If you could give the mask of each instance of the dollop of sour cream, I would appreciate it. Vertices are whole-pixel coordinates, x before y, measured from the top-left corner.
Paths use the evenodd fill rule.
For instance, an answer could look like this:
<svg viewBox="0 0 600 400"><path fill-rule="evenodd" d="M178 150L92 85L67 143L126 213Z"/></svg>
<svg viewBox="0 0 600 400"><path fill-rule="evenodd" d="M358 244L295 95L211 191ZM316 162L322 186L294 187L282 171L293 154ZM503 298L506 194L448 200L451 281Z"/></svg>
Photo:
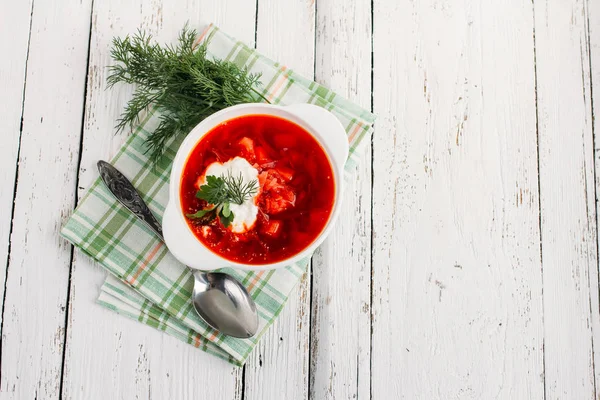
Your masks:
<svg viewBox="0 0 600 400"><path fill-rule="evenodd" d="M225 163L215 162L209 165L203 175L198 178L196 185L198 189L206 183L206 176L214 176L218 177L231 175L237 179L241 174L244 184L249 183L254 180L258 180L258 171L245 159L241 157L235 157ZM258 194L258 190L251 198L247 198L243 204L230 204L230 209L234 216L233 220L229 228L236 233L243 233L252 228L256 221L258 212L258 208L255 203Z"/></svg>

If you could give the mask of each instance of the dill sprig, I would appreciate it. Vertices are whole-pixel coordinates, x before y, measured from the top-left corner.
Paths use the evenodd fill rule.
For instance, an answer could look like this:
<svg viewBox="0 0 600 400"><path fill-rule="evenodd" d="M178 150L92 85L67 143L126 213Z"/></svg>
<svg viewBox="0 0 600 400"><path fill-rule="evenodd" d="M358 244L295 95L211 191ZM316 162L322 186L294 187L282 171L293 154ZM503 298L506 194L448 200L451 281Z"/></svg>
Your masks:
<svg viewBox="0 0 600 400"><path fill-rule="evenodd" d="M203 223L208 223L217 216L226 228L234 220L234 215L230 208L231 203L240 205L253 196L258 190L258 183L256 179L245 183L241 173L235 178L229 170L228 175L223 175L219 177L212 175L206 176L206 183L199 188L196 197L205 201L210 205L209 208L200 210L193 214L187 214L187 217L199 220Z"/></svg>
<svg viewBox="0 0 600 400"><path fill-rule="evenodd" d="M205 43L195 46L197 32L186 25L180 33L177 44L162 46L154 42L151 35L141 30L132 37L114 38L111 55L116 64L110 67L110 73L107 80L109 88L118 83L124 83L136 85L133 96L126 106L117 124L117 129L122 130L139 122L140 114L152 105L156 106L160 120L158 126L149 136L146 142L147 150L154 165L160 160L166 148L167 141L175 136L188 133L194 126L213 113L227 107L241 103L256 102L264 98L254 87L259 84L260 75L249 73L248 68L240 68L231 62L208 59Z"/></svg>

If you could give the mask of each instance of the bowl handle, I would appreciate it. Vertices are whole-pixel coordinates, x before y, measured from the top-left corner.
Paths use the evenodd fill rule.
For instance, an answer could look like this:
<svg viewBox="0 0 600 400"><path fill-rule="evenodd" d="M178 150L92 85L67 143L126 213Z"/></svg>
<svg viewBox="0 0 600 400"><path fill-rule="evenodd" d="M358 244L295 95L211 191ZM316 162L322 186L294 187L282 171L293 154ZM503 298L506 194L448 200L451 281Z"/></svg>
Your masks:
<svg viewBox="0 0 600 400"><path fill-rule="evenodd" d="M226 267L229 262L219 257L201 244L188 227L182 216L178 215L178 211L172 201L169 201L163 216L162 228L165 242L169 250L174 257L181 262L191 268L206 271L210 271Z"/></svg>
<svg viewBox="0 0 600 400"><path fill-rule="evenodd" d="M337 168L342 172L349 153L349 147L348 138L345 130L341 123L334 114L322 107L311 104L295 104L285 107L290 111L306 121L320 134L320 139L324 141Z"/></svg>

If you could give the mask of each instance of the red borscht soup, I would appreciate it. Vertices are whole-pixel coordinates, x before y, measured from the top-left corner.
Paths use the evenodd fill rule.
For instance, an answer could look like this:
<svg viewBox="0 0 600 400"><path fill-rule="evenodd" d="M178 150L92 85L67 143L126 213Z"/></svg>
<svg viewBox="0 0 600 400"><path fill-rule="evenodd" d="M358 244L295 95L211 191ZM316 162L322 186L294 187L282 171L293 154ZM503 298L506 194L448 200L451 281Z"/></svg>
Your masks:
<svg viewBox="0 0 600 400"><path fill-rule="evenodd" d="M196 237L215 253L234 262L258 265L278 262L294 256L310 245L321 233L328 221L333 209L335 194L334 174L329 160L324 150L312 135L297 124L281 118L268 115L252 115L231 119L215 127L201 139L191 153L184 167L180 188L181 206L187 222ZM224 218L198 218L205 210L218 209L200 194L210 181L210 176L236 180L243 187L254 185L254 189L242 204L228 204L229 221Z"/></svg>

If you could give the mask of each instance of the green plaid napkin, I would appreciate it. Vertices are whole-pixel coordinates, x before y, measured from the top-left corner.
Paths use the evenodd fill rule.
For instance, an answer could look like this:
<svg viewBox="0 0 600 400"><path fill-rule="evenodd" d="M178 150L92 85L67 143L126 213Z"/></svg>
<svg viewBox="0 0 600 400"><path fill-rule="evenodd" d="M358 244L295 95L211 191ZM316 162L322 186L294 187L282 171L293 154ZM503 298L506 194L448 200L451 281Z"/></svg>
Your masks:
<svg viewBox="0 0 600 400"><path fill-rule="evenodd" d="M242 365L258 341L279 314L293 289L306 271L309 258L288 267L272 271L245 272L229 269L224 270L243 282L256 302L259 315L259 334L250 339L240 339L224 336L207 326L194 312L191 300L193 278L189 270L170 255L166 248L144 224L140 222L118 203L98 179L79 203L74 213L62 230L62 235L81 250L99 262L110 273L101 289L98 303L116 312L168 333L207 352L237 365ZM350 154L346 167L346 180L361 155L361 151L372 133L373 115L329 90L270 60L211 25L205 31L200 39L207 43L209 57L228 60L262 74L262 93L271 103L285 105L301 103L312 103L323 107L334 113L344 125L349 137ZM151 111L136 129L111 162L131 180L155 214L160 218L168 201L168 183L171 164L182 138L170 142L164 161L155 169L151 168L148 158L144 153L144 142L150 132L156 127L159 116Z"/></svg>

